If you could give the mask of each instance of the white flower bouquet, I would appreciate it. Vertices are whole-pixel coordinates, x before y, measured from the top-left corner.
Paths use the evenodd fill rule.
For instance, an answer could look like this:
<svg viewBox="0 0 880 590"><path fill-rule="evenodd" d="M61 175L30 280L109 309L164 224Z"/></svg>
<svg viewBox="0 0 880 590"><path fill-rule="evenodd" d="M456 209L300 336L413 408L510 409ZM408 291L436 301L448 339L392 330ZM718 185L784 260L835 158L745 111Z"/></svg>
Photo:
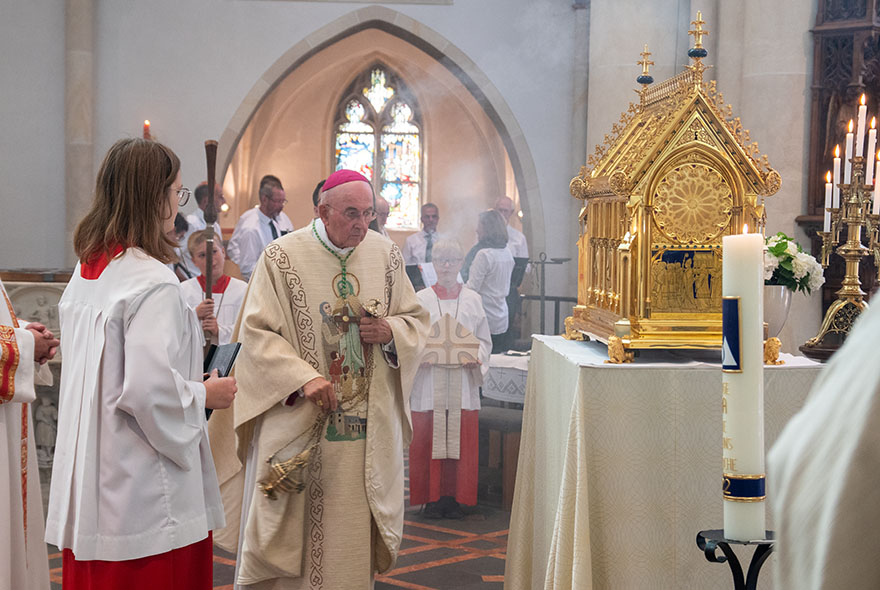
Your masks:
<svg viewBox="0 0 880 590"><path fill-rule="evenodd" d="M805 252L793 239L782 232L766 239L764 254L764 275L765 285L782 285L795 292L799 291L809 294L823 285L825 281L822 267L813 256Z"/></svg>

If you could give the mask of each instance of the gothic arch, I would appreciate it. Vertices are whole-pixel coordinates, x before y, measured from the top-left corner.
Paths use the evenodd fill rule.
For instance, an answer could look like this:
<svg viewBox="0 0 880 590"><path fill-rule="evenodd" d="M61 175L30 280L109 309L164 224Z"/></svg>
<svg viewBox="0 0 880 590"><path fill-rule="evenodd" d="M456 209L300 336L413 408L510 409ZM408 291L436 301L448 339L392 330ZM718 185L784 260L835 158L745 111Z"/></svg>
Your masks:
<svg viewBox="0 0 880 590"><path fill-rule="evenodd" d="M378 29L409 43L429 55L456 77L480 105L495 127L506 149L514 174L524 216L524 232L528 238L531 251L537 252L543 249L545 241L545 231L539 186L534 161L522 130L502 95L481 70L467 55L434 30L402 13L380 6L370 6L352 12L319 29L290 48L264 73L251 89L229 122L221 137L218 158L221 170L227 170L242 136L259 107L281 81L313 55L354 33L369 29Z"/></svg>

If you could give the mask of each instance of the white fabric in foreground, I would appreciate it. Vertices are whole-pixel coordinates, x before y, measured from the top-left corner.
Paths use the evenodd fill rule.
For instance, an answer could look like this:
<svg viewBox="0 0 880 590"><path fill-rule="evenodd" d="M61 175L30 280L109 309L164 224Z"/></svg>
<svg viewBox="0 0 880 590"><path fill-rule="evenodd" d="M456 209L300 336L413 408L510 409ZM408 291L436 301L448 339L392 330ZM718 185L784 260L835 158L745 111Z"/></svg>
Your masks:
<svg viewBox="0 0 880 590"><path fill-rule="evenodd" d="M880 334L880 309L872 308L862 315L842 348L837 351L814 387L803 409L791 419L768 455L768 496L776 514L777 546L773 560L778 587L804 589L880 588L880 562L877 558L877 547L880 542L880 408L880 364L875 360Z"/></svg>

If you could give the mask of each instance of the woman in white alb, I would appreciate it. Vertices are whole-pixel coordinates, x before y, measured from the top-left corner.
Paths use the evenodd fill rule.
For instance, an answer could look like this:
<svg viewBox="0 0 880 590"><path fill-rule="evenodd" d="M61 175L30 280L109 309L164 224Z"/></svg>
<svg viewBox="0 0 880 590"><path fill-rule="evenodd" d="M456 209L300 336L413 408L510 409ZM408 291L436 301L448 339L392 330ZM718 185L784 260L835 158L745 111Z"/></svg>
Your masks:
<svg viewBox="0 0 880 590"><path fill-rule="evenodd" d="M475 505L477 500L478 466L478 412L480 408L479 389L488 370L492 342L480 295L456 281L463 262L463 252L456 241L439 240L433 247L433 262L439 279L436 284L417 293L420 304L431 313L431 322L435 323L447 314L477 337L480 343L477 361L453 367L421 365L415 379L411 399L413 438L410 448L410 504L425 504L425 516L429 518L460 518L464 515L459 504Z"/></svg>
<svg viewBox="0 0 880 590"><path fill-rule="evenodd" d="M211 344L230 344L233 331L247 288L247 283L224 273L225 254L221 237L215 234L213 245L212 267L213 271L212 299L205 299L205 278L207 262L207 241L203 232L192 233L188 241L188 249L195 265L201 274L180 284L187 304L194 309L203 329L206 338Z"/></svg>
<svg viewBox="0 0 880 590"><path fill-rule="evenodd" d="M176 275L164 265L172 259L174 243L165 235L189 191L181 186L178 156L160 143L139 138L122 140L112 146L99 171L93 205L76 230L73 244L80 260L59 303L64 361L60 383L58 430L45 539L63 550L62 582L65 590L94 589L210 589L212 585L212 530L224 525L223 510L207 434L205 408L229 407L236 391L235 378L202 377L201 327L184 301Z"/></svg>
<svg viewBox="0 0 880 590"><path fill-rule="evenodd" d="M467 286L480 294L492 337L492 353L504 352L509 348L506 344L504 336L508 328L508 308L506 299L510 289L511 276L515 263L512 255L507 247L508 236L506 223L497 211L490 210L480 213L477 228L478 243L468 255L472 256L469 267L461 275L466 276Z"/></svg>

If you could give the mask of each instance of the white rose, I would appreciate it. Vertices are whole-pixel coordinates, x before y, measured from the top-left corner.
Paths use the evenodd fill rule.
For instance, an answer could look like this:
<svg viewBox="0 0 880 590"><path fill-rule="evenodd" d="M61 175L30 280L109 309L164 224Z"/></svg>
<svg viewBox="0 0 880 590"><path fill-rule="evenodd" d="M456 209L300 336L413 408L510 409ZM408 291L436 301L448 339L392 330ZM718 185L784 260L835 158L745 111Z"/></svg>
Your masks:
<svg viewBox="0 0 880 590"><path fill-rule="evenodd" d="M786 253L794 257L799 254L797 246L794 241L788 241L786 247Z"/></svg>
<svg viewBox="0 0 880 590"><path fill-rule="evenodd" d="M806 253L798 252L792 257L792 263L795 279L799 280L809 274L811 270L812 257Z"/></svg>
<svg viewBox="0 0 880 590"><path fill-rule="evenodd" d="M770 280L772 276L779 264L779 259L775 256L765 250L764 253L764 280Z"/></svg>
<svg viewBox="0 0 880 590"><path fill-rule="evenodd" d="M808 285L810 292L813 292L820 288L825 282L825 278L821 266L816 263L812 269L811 269L809 278Z"/></svg>

